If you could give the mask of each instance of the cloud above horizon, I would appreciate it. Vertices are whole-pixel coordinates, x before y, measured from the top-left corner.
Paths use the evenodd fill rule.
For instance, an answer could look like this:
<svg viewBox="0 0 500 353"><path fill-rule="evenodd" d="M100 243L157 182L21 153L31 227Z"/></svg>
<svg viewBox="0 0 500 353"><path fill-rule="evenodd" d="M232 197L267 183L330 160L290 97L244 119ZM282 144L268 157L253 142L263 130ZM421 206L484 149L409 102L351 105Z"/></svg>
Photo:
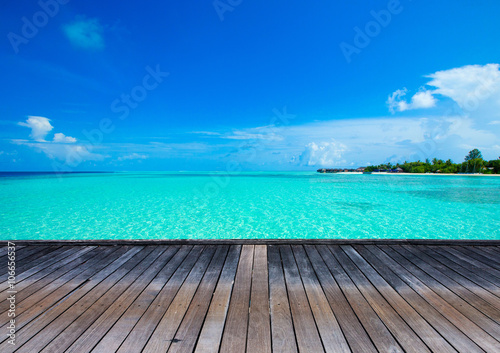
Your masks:
<svg viewBox="0 0 500 353"><path fill-rule="evenodd" d="M14 144L27 146L39 152L43 152L51 159L56 159L64 162L69 167L73 167L83 161L93 160L94 161L103 160L105 156L91 152L89 146L82 144L77 144L77 139L62 133L55 133L51 142L46 140L47 134L55 128L51 124L49 118L38 116L29 116L26 122L18 122L19 126L27 127L31 129L30 138L33 140L17 139L10 140Z"/></svg>
<svg viewBox="0 0 500 353"><path fill-rule="evenodd" d="M70 23L63 25L62 29L66 36L73 45L82 49L91 50L102 50L105 46L103 35L104 29L97 18L78 18L78 19Z"/></svg>
<svg viewBox="0 0 500 353"><path fill-rule="evenodd" d="M333 140L329 142L322 142L318 143L312 142L306 145L304 152L300 154L299 160L301 161L302 165L311 166L318 166L322 167L329 166L338 166L346 164L346 160L342 159L342 153L346 150L347 146L342 143Z"/></svg>
<svg viewBox="0 0 500 353"><path fill-rule="evenodd" d="M31 132L30 137L37 141L45 141L45 138L49 132L54 128L49 121L51 120L44 117L36 116L28 116L27 122L19 122L18 125L30 128Z"/></svg>
<svg viewBox="0 0 500 353"><path fill-rule="evenodd" d="M471 113L479 111L476 117L482 120L490 118L486 112L499 116L500 106L500 64L494 63L483 65L467 65L462 67L439 71L425 76L431 80L425 84L433 89L424 89L417 93L412 97L410 103L403 99L408 91L406 88L399 89L389 95L386 103L391 113L402 112L407 110L431 108L437 105L439 97L445 97L450 99L456 103L463 113Z"/></svg>
<svg viewBox="0 0 500 353"><path fill-rule="evenodd" d="M397 90L390 95L386 103L388 106L391 113L395 113L397 111L402 112L408 110L420 109L431 108L435 106L437 101L430 91L426 90L420 91L413 95L410 102L405 101L403 97L405 96L408 90L405 87L401 90Z"/></svg>

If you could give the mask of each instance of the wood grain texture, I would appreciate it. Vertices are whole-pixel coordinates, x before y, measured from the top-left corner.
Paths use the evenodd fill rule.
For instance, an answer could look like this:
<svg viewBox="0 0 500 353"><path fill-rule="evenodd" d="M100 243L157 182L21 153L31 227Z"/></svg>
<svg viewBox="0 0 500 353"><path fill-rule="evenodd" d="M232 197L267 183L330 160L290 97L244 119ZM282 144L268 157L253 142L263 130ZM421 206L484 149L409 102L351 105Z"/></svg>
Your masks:
<svg viewBox="0 0 500 353"><path fill-rule="evenodd" d="M245 241L215 241L75 242L24 243L15 251L24 262L19 266L16 321L16 346L9 345L7 335L0 336L0 352L76 352L80 353L145 352L207 353L232 352L284 353L316 352L391 352L457 352L472 353L500 351L500 246L494 242L468 242L358 241ZM1 301L0 323L4 326L8 321L6 300ZM6 260L6 250L1 250L0 257ZM5 286L0 293L6 297Z"/></svg>

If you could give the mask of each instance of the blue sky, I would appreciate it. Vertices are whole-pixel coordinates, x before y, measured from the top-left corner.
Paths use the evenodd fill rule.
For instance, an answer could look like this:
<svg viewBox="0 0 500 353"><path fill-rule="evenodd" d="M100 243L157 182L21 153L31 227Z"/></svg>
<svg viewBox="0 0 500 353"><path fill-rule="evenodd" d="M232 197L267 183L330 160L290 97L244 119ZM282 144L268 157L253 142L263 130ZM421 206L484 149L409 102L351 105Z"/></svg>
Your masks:
<svg viewBox="0 0 500 353"><path fill-rule="evenodd" d="M135 3L108 1L99 4L64 0L32 1L9 1L1 6L0 25L3 35L0 54L2 72L0 124L0 170L225 170L234 166L246 170L313 170L320 167L355 166L439 157L460 161L469 149L479 147L488 160L500 156L500 56L498 16L500 9L499 1L367 1L353 0L294 3L282 1L179 1Z"/></svg>

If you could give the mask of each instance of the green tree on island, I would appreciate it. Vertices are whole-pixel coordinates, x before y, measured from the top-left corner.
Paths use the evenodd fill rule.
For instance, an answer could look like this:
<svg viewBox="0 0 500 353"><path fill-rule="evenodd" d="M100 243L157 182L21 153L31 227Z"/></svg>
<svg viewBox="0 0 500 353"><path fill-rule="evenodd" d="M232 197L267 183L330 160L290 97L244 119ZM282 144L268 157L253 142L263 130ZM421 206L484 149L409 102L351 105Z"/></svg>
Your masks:
<svg viewBox="0 0 500 353"><path fill-rule="evenodd" d="M475 159L482 159L482 155L480 151L477 149L472 149L465 158L465 161L467 161Z"/></svg>
<svg viewBox="0 0 500 353"><path fill-rule="evenodd" d="M477 148L470 151L465 157L463 163L453 163L451 159L444 160L433 157L432 161L427 158L424 163L422 161L398 163L394 165L389 163L365 167L365 172L382 171L389 171L394 170L399 167L406 173L472 173L495 174L500 174L500 158L495 160L485 161L481 153Z"/></svg>

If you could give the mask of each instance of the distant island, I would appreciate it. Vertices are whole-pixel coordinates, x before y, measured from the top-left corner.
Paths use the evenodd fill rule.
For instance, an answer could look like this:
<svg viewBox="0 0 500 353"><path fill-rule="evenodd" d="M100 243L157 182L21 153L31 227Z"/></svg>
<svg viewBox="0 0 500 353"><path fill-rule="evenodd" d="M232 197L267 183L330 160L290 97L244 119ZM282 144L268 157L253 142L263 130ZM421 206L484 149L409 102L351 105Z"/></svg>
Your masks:
<svg viewBox="0 0 500 353"><path fill-rule="evenodd" d="M432 161L428 159L424 162L420 161L399 163L395 164L389 163L364 167L360 167L355 169L344 168L328 169L323 168L316 171L320 173L409 173L432 173L455 174L500 174L500 159L491 160L487 161L482 158L481 152L477 149L473 149L468 154L462 163L454 163L449 159L445 161L435 158Z"/></svg>

